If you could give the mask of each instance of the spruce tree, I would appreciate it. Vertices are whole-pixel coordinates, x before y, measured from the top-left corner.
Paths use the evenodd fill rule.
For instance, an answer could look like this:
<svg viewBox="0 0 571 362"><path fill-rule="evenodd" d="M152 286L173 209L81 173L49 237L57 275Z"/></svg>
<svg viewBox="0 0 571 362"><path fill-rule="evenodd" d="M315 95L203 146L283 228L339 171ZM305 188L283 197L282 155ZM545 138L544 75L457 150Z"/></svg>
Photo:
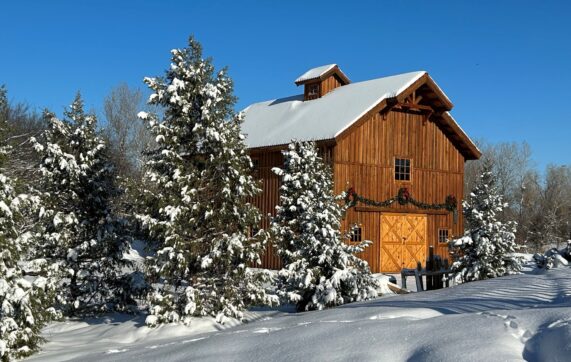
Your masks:
<svg viewBox="0 0 571 362"><path fill-rule="evenodd" d="M191 37L188 48L172 50L172 63L164 78L146 78L145 82L153 91L148 103L163 107L164 113L160 121L157 115L141 112L140 117L147 120L158 147L150 153L146 166L145 179L149 187L146 193L146 206L139 216L155 243L156 256L149 259L149 274L158 286L150 298L150 314L146 321L149 325L181 321L189 324L192 316L216 316L221 323L226 316L241 319L243 310L250 304L272 304L275 298L268 296L262 286L263 274L255 272L247 267L258 264L265 245L264 232L251 236L250 231L258 225L261 219L259 211L248 201L261 191L250 175L252 167L240 129L241 117L233 112L234 101L232 82L224 69L215 74L211 60L202 58L201 45Z"/></svg>
<svg viewBox="0 0 571 362"><path fill-rule="evenodd" d="M6 116L7 105L6 92L4 87L0 87L0 142L0 198L0 360L6 361L27 356L37 350L42 340L40 333L41 328L56 314L50 306L54 286L44 275L26 279L22 267L29 262L26 258L29 244L30 233L24 220L24 212L33 208L37 200L25 194L17 195L11 181L3 172L9 149L5 144L5 132L8 126Z"/></svg>
<svg viewBox="0 0 571 362"><path fill-rule="evenodd" d="M109 161L106 145L96 129L97 118L84 112L83 101L78 93L70 108L65 111L65 118L61 120L47 110L44 115L49 126L41 140L32 139L34 148L41 156L39 167L42 176L40 184L42 208L40 214L41 235L36 254L58 264L61 272L57 298L57 307L67 316L99 313L115 309L122 309L133 302L129 293L130 277L121 270L130 263L122 256L129 247L129 239L123 232L123 224L113 211L113 200L120 191L116 186L113 166Z"/></svg>
<svg viewBox="0 0 571 362"><path fill-rule="evenodd" d="M339 203L341 197L334 196L331 170L319 156L313 142L292 142L284 153L285 162L284 169L274 168L274 172L281 178L280 195L280 204L276 208L277 213L272 222L272 234L275 239L276 247L284 265L283 269L279 272L279 284L280 296L288 302L296 304L299 311L318 309L376 297L377 282L371 275L367 262L360 259L354 254L362 251L371 241L365 241L353 246L344 242L350 237L340 231L340 222L345 210Z"/></svg>
<svg viewBox="0 0 571 362"><path fill-rule="evenodd" d="M493 278L521 271L518 259L513 255L516 249L515 236L516 226L515 222L499 222L500 215L508 205L504 203L496 185L496 180L490 163L485 163L482 172L478 181L468 198L463 204L463 208L467 229L463 237L450 241L450 247L454 261L452 268L455 272L455 278L464 281L472 281Z"/></svg>

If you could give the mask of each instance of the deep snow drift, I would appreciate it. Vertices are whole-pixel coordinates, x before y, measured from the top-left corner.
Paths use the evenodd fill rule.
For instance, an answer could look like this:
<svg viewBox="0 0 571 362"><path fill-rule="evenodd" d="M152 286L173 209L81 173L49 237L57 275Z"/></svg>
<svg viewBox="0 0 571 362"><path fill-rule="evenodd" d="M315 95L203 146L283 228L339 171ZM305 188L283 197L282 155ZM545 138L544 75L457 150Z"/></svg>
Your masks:
<svg viewBox="0 0 571 362"><path fill-rule="evenodd" d="M135 361L242 360L246 361L293 360L350 360L401 361L516 360L567 361L571 355L571 268L556 269L469 283L442 290L387 297L367 302L355 303L324 311L300 313L270 312L252 312L249 317L257 320L222 330L216 330L221 327L206 320L200 321L189 328L178 326L165 326L152 331L141 325L142 318L126 321L110 319L108 324L102 321L91 325L87 322L56 323L46 329L45 336L51 340L32 360Z"/></svg>

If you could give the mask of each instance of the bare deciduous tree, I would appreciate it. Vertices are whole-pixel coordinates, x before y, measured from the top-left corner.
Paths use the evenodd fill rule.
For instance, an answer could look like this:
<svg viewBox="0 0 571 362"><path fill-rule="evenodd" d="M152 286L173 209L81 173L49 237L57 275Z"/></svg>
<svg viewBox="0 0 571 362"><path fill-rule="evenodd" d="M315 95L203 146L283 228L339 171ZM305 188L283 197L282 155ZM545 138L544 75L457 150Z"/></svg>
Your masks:
<svg viewBox="0 0 571 362"><path fill-rule="evenodd" d="M546 170L544 187L540 201L540 206L537 211L535 228L538 235L535 235L535 239L545 244L544 246L560 247L570 235L571 203L571 169L566 166L559 166L549 165Z"/></svg>
<svg viewBox="0 0 571 362"><path fill-rule="evenodd" d="M571 170L568 166L548 166L544 174L540 174L533 166L531 149L527 143L504 143L492 144L479 139L476 143L483 153L480 160L467 162L465 172L465 190L471 190L481 171L482 163L489 161L493 166L493 172L497 179L498 188L504 199L509 205L500 216L500 221L518 221L518 230L516 236L519 244L526 244L530 251L541 252L548 247L559 247L566 239L571 238Z"/></svg>
<svg viewBox="0 0 571 362"><path fill-rule="evenodd" d="M33 136L37 136L46 128L46 124L41 116L24 103L11 104L8 100L6 87L2 86L0 89L0 122L5 121L5 127L2 139L0 139L0 146L9 146L9 157L7 157L4 172L11 178L15 180L20 179L25 179L28 184L32 184L36 171L34 166L38 156L32 151L29 140Z"/></svg>
<svg viewBox="0 0 571 362"><path fill-rule="evenodd" d="M137 177L142 163L143 152L151 142L151 138L144 123L136 115L145 108L142 92L138 89L131 89L125 84L120 84L111 91L104 101L104 111L107 122L107 126L105 132L114 155L114 161L118 169L119 175L123 177Z"/></svg>

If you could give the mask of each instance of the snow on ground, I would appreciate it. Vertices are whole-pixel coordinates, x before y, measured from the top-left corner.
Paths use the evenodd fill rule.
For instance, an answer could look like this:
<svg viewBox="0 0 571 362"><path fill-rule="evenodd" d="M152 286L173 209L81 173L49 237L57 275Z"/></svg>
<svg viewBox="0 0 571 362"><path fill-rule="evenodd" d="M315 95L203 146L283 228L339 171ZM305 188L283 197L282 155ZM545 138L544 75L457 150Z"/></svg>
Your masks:
<svg viewBox="0 0 571 362"><path fill-rule="evenodd" d="M465 284L442 290L391 296L317 312L293 313L266 310L249 312L250 323L222 327L209 320L199 321L189 328L178 326L164 326L152 331L142 325L143 318L112 317L107 321L56 323L47 328L45 335L50 341L44 347L44 351L31 360L56 361L74 360L89 361L177 361L200 360L295 361L299 360L452 361L493 360L568 361L571 354L571 268L566 267L546 271L530 270L524 274Z"/></svg>
<svg viewBox="0 0 571 362"><path fill-rule="evenodd" d="M214 318L198 318L192 321L192 327L174 324L160 326L156 328L149 328L145 326L145 315L112 314L108 316L78 321L73 320L53 323L44 329L43 336L49 341L43 347L40 353L33 356L28 360L55 361L64 361L83 360L85 355L98 354L111 354L125 352L131 349L133 345L144 344L146 349L152 349L170 345L170 339L183 336L182 344L196 341L195 336L219 331L243 324L236 320L230 319L223 325L216 322ZM283 312L268 310L245 312L245 320L250 323L258 319L268 318Z"/></svg>

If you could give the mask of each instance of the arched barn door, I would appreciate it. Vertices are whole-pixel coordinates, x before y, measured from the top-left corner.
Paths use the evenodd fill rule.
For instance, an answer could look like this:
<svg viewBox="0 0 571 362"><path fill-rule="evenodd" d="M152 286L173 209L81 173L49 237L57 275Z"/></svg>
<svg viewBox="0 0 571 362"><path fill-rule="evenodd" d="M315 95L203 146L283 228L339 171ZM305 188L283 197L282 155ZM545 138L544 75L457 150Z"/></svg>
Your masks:
<svg viewBox="0 0 571 362"><path fill-rule="evenodd" d="M415 268L419 260L424 265L426 257L427 241L427 215L421 214L397 214L381 213L381 272L399 272L403 268Z"/></svg>

